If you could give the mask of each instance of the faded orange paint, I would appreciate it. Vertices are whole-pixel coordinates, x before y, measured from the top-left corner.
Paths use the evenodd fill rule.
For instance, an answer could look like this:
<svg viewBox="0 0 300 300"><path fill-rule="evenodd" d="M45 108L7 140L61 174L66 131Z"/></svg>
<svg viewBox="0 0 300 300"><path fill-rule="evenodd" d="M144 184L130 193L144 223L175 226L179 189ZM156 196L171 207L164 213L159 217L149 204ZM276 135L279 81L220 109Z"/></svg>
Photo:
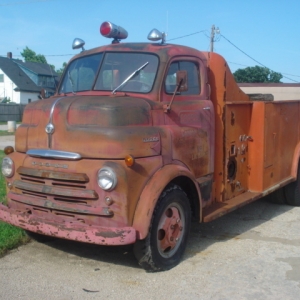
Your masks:
<svg viewBox="0 0 300 300"><path fill-rule="evenodd" d="M124 43L105 46L81 52L70 61L102 52L139 53L153 54L160 58L152 89L146 93L117 91L114 95L110 91L92 90L57 94L51 98L33 102L26 107L21 125L16 131L16 151L9 156L15 163L15 174L7 180L8 205L0 205L0 219L17 226L43 234L92 243L110 245L128 244L147 237L156 203L166 187L171 183L178 185L190 199L194 217L207 222L259 198L296 179L300 152L300 142L299 101L281 102L253 101L239 89L224 58L217 54L201 52L191 48L177 45L137 44ZM163 107L171 103L174 94L165 92L164 84L170 64L179 60L192 62L199 66L200 93L190 95L175 95L170 112L165 112ZM104 167L114 169L118 182L114 189L105 192L97 183L97 172ZM80 158L75 159L48 157L37 157L27 152L32 149L40 151L47 149L79 154ZM127 167L124 160L127 155L131 155L135 161L131 167ZM46 134L45 129L50 120L55 126L55 131ZM114 71L113 75L120 84L120 72ZM288 130L294 126L296 130Z"/></svg>

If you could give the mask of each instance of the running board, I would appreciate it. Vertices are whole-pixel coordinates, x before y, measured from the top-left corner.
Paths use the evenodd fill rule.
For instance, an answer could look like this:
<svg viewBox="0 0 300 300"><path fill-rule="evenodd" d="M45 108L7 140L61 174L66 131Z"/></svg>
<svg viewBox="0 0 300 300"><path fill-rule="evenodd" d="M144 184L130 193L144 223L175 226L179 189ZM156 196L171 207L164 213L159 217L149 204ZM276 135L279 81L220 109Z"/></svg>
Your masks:
<svg viewBox="0 0 300 300"><path fill-rule="evenodd" d="M252 192L248 191L233 198L229 200L222 202L217 202L210 206L211 207L205 208L203 210L203 222L209 222L230 212L256 200L264 196L261 192Z"/></svg>

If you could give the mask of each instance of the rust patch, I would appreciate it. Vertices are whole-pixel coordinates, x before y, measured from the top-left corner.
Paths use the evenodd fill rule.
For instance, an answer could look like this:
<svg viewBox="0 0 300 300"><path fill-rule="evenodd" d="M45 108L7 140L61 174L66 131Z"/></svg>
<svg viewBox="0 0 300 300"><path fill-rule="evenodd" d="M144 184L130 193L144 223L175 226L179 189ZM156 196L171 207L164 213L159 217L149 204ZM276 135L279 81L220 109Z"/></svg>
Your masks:
<svg viewBox="0 0 300 300"><path fill-rule="evenodd" d="M117 231L115 232L109 231L105 232L98 232L94 234L97 236L98 236L106 238L114 238L123 237L124 235L124 233L130 233L130 231Z"/></svg>

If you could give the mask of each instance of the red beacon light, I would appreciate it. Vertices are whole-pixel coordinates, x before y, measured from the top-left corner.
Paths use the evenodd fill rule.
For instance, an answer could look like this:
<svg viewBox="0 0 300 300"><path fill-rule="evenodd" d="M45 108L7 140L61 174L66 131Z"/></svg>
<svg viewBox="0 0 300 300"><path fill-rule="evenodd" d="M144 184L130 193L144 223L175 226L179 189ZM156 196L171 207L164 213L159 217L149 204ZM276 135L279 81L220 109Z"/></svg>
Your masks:
<svg viewBox="0 0 300 300"><path fill-rule="evenodd" d="M122 39L126 39L128 35L127 31L125 29L110 22L103 22L100 27L100 31L101 35L108 38L112 38L115 39L111 42L114 43L120 43L118 42Z"/></svg>

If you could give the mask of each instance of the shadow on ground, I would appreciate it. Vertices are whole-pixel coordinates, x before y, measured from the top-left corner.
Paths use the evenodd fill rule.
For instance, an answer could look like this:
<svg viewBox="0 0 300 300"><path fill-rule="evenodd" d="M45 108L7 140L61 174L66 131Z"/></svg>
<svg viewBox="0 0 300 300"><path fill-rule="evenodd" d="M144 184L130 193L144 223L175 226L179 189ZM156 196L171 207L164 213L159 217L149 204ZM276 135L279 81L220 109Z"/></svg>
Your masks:
<svg viewBox="0 0 300 300"><path fill-rule="evenodd" d="M252 230L263 223L268 222L275 217L285 213L294 208L286 205L278 205L270 203L265 199L261 199L226 215L209 223L192 223L191 230L187 247L183 260L188 259L200 253L213 244L223 242L227 240L234 239L243 234ZM135 259L132 245L122 246L102 246L82 243L58 239L54 239L46 244L49 246L74 255L92 260L115 264L133 268L140 268Z"/></svg>

